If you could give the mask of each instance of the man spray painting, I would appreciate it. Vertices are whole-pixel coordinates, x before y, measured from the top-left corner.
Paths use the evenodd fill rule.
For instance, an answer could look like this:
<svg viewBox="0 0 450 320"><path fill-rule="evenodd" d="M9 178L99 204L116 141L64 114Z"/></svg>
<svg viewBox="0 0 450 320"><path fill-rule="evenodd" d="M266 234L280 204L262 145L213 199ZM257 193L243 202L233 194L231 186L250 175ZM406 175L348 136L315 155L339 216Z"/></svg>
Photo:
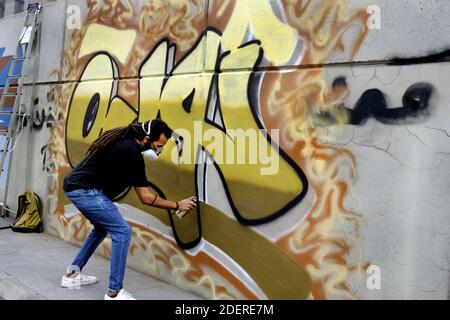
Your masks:
<svg viewBox="0 0 450 320"><path fill-rule="evenodd" d="M184 212L188 212L197 207L196 200L193 196L180 201L166 200L156 195L149 190L149 184L146 177L144 157L156 160L167 142L172 136L173 132L163 120L157 119L143 123L134 122L128 126L116 128L105 132L91 144L84 159L65 177L63 189L70 200L91 223L94 227L61 280L61 286L71 288L96 283L97 277L81 274L82 270L95 250L109 233L112 243L109 284L108 290L104 297L105 300L136 300L133 296L123 288L127 256L131 238L132 230L113 203L127 188L133 187L142 203L153 207Z"/></svg>

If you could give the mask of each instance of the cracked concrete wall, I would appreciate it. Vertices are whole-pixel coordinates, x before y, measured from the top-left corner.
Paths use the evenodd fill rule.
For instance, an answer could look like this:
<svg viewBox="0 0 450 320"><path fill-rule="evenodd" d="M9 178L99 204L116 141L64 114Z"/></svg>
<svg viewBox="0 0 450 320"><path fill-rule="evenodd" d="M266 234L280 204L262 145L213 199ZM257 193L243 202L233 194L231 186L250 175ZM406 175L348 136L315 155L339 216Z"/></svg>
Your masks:
<svg viewBox="0 0 450 320"><path fill-rule="evenodd" d="M232 43L232 35L239 33L239 21L252 25L245 30L243 43L258 40L265 56L255 70L251 65L234 65L223 63L221 79L248 74L263 79L256 90L265 129L281 129L280 147L304 170L309 186L307 194L282 217L258 226L238 226L241 231L259 234L305 269L314 282L309 298L340 299L447 299L449 295L450 237L449 205L450 103L448 50L450 46L449 22L450 6L447 0L378 0L316 1L298 18L287 1L262 1L251 9L230 2L211 1L187 1L190 13L199 19L194 29L200 33L214 26L222 35L209 34L194 63L185 69L184 82L195 82L199 74L211 74L215 64L207 65L208 59L217 54L217 38L226 45ZM135 29L134 19L125 29L107 15L97 21L93 18L104 12L84 0L58 1L44 7L42 13L42 45L37 78L27 80L27 98L33 81L38 84L39 104L28 106L34 117L18 147L13 164L8 204L14 208L17 195L28 185L22 177L25 171L34 190L46 199L46 231L79 245L89 228L64 199L58 183L68 169L64 143L54 137L65 132L65 111L87 59L81 54L73 60L68 55L78 53L77 41L84 38L88 25L99 21L114 30L102 29L102 33ZM134 224L136 246L147 246L146 238L165 245L158 248L168 257L167 248L178 254L173 256L215 281L215 285L227 288L232 296L266 298L270 296L258 280L224 248L204 238L197 247L184 251L177 247L172 228L150 214L133 199L128 198L119 204L121 212ZM151 250L132 254L129 264L134 268L210 298L219 298L209 289L200 289L171 269L151 262ZM206 203L234 222L236 218L219 175L216 170L207 170L208 198ZM4 55L10 55L20 28L19 16L0 20L0 47L7 47ZM107 50L125 68L127 56L118 51L136 49L137 44L108 46L88 33L100 49ZM371 30L363 37L363 28L368 18L366 10L371 4L380 8L380 28ZM67 29L68 8L74 5L81 10L83 33ZM137 86L139 78L134 72L120 80L120 86L130 88ZM197 38L172 40L179 50L190 50ZM373 277L370 266L380 267L380 288L370 287ZM345 27L331 13L339 11L353 23ZM133 14L140 14L147 1L132 1ZM196 259L207 256L209 270L197 269ZM162 74L150 72L143 83L156 83ZM263 16L278 27L268 31L259 22ZM94 87L105 81L93 72L89 81ZM136 107L139 102L134 95L125 95L128 102ZM106 243L98 252L107 256L110 244ZM222 90L221 101L227 107L227 95ZM309 30L306 26L315 24L322 27ZM145 56L155 46L145 46ZM422 58L415 60L392 60L398 58ZM134 58L142 54L137 49ZM318 23L323 16L324 26Z"/></svg>
<svg viewBox="0 0 450 320"><path fill-rule="evenodd" d="M450 116L448 106L450 95L447 89L449 81L447 70L450 66L450 62L402 66L358 66L350 68L327 68L327 79L345 76L351 92L346 103L353 106L367 88L377 88L384 92L391 108L401 106L404 92L415 81L433 83L435 93L430 103L430 115L424 119L417 118L413 121L401 121L395 124L384 124L371 117L364 125L349 126L343 129L319 128L319 137L322 142L333 145L341 145L350 149L355 156L358 169L358 178L345 204L354 211L362 213L365 219L365 229L362 233L363 244L367 259L370 263L380 266L382 278L381 290L369 290L364 286L357 286L361 297L372 298L417 299L448 299L449 253L449 217L447 211L450 201L447 196L450 178L450 174L448 170L450 149L448 120Z"/></svg>

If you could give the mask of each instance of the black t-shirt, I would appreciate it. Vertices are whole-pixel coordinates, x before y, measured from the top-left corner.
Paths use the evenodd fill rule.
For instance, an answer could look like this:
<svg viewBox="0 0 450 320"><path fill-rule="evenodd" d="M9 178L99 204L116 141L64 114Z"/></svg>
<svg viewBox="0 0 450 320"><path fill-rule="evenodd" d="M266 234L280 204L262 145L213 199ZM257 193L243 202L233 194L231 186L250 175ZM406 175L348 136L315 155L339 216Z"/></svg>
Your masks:
<svg viewBox="0 0 450 320"><path fill-rule="evenodd" d="M126 137L112 143L97 153L92 157L86 157L70 173L65 176L64 181L63 190L67 192L79 189L98 189L104 194L112 200L118 196L130 186L143 187L149 186L146 176L144 159L137 143L134 139Z"/></svg>

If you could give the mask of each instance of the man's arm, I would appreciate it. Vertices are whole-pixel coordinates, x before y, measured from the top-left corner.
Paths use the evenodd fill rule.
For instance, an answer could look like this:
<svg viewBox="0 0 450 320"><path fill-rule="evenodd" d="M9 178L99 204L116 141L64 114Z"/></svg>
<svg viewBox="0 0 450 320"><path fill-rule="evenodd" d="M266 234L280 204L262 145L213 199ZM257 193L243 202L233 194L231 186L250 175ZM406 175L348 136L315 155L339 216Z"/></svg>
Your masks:
<svg viewBox="0 0 450 320"><path fill-rule="evenodd" d="M177 203L176 201L168 200L162 198L156 195L150 191L148 187L134 187L137 194L139 198L142 203L147 205L163 209L177 209L189 211L196 207L196 204L194 200L195 197L191 197L180 201Z"/></svg>

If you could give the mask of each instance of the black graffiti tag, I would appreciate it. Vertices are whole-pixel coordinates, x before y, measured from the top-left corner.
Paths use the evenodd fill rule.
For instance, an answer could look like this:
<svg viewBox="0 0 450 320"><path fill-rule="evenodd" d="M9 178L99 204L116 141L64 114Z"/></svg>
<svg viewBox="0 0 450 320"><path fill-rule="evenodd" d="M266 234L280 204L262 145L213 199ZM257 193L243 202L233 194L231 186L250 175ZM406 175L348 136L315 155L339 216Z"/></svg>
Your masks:
<svg viewBox="0 0 450 320"><path fill-rule="evenodd" d="M431 84L423 82L419 82L410 86L405 92L402 99L402 107L390 108L383 92L378 89L370 89L364 92L355 105L354 109L348 108L343 105L337 106L347 114L348 125L364 125L369 118L374 118L379 122L385 124L407 124L420 122L431 114L430 109L430 100L434 92L434 88ZM334 112L322 112L316 116L321 120L321 126L333 125L337 123ZM347 90L347 84L344 78L337 78L333 83L333 89L340 87Z"/></svg>

